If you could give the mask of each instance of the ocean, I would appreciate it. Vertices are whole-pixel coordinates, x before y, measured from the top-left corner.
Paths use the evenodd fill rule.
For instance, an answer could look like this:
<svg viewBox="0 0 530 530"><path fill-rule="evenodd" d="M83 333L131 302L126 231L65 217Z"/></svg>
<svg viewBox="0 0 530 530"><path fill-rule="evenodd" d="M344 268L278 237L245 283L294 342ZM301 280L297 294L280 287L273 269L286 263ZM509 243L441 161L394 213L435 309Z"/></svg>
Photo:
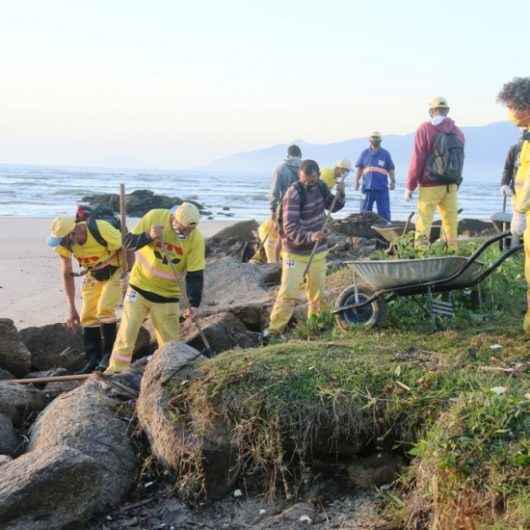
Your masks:
<svg viewBox="0 0 530 530"><path fill-rule="evenodd" d="M95 193L118 193L120 183L125 183L127 193L140 189L148 189L158 193L198 201L211 211L214 219L264 219L268 213L268 196L271 174L230 174L206 171L121 170L95 168L75 168L15 165L0 165L0 215L45 218L51 218L55 216L73 214L77 204L84 196ZM465 175L460 191L460 205L463 210L462 217L488 220L492 214L502 209L502 200L499 193L499 178L492 175L498 172L491 171L489 179L480 174ZM397 220L406 218L415 206L415 202L408 203L404 202L402 179L397 174L398 187L391 194L392 217ZM341 217L359 211L361 193L353 190L352 179L348 178L346 207L336 216Z"/></svg>

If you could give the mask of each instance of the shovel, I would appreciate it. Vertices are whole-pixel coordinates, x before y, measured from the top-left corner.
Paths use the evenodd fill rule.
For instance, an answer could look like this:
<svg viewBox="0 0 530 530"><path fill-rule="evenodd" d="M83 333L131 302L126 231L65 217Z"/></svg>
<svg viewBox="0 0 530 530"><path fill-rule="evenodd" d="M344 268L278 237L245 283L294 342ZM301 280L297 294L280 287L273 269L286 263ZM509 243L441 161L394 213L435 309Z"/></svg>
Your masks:
<svg viewBox="0 0 530 530"><path fill-rule="evenodd" d="M302 283L305 281L320 242L321 241L315 241L308 261L304 271L302 279ZM331 215L338 199L339 194L340 193L336 192L331 205L329 209L323 225L320 231L325 231L328 225L332 218ZM345 173L339 181L339 184L344 184L346 178L349 173Z"/></svg>
<svg viewBox="0 0 530 530"><path fill-rule="evenodd" d="M192 316L190 317L197 330L205 348L201 353L206 357L209 358L215 357L215 354L196 317ZM175 281L178 281L179 274L176 270L175 265L163 250L163 239L161 239L161 245L160 252L161 254L170 266L173 273L175 277Z"/></svg>

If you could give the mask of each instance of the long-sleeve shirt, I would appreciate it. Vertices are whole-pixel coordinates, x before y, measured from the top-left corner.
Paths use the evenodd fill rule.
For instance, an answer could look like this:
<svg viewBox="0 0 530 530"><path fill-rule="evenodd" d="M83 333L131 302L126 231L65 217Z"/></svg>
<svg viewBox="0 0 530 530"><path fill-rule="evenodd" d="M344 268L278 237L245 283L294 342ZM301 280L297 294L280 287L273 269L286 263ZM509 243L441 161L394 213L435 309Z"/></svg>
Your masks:
<svg viewBox="0 0 530 530"><path fill-rule="evenodd" d="M422 187L429 187L438 185L429 180L429 170L427 166L427 161L434 148L434 141L439 133L455 133L463 143L466 141L462 132L450 118L445 117L441 123L434 125L430 122L426 122L421 125L416 132L413 151L406 183L406 188L412 191L416 189L418 185Z"/></svg>
<svg viewBox="0 0 530 530"><path fill-rule="evenodd" d="M507 154L504 166L503 173L501 181L501 186L505 185L509 186L514 190L514 181L515 175L518 165L518 159L521 147L521 143L511 146Z"/></svg>
<svg viewBox="0 0 530 530"><path fill-rule="evenodd" d="M301 163L301 159L297 158L288 158L276 168L273 174L270 196L270 208L273 215L274 215L285 194L290 186L298 180L298 174Z"/></svg>
<svg viewBox="0 0 530 530"><path fill-rule="evenodd" d="M299 190L302 185L301 183L290 186L282 201L282 246L288 253L307 256L311 254L314 244L310 236L323 229L326 216L325 211L331 208L334 196L323 182L308 188L304 186L303 199ZM341 210L345 204L345 195L341 193L337 198L333 212ZM327 242L324 240L319 242L316 252L321 252L327 249Z"/></svg>

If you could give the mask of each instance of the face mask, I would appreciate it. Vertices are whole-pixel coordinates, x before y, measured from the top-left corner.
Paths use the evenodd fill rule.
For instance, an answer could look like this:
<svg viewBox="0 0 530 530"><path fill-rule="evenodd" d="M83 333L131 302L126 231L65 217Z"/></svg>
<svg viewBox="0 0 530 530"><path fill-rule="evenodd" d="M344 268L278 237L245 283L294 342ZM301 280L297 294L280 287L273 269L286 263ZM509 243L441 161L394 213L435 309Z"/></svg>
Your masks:
<svg viewBox="0 0 530 530"><path fill-rule="evenodd" d="M519 127L526 128L530 125L530 110L524 112L520 112L516 113L510 109L508 109L508 116L510 121Z"/></svg>
<svg viewBox="0 0 530 530"><path fill-rule="evenodd" d="M431 121L432 125L436 126L442 123L445 118L446 117L442 116L437 115L437 116L432 117Z"/></svg>

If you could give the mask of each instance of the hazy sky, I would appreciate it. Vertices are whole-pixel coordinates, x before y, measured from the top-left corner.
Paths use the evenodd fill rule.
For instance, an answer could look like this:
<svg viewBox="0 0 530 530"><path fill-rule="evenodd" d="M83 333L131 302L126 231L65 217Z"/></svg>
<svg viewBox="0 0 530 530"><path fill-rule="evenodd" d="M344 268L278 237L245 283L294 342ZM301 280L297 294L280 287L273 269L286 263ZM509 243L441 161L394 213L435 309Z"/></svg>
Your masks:
<svg viewBox="0 0 530 530"><path fill-rule="evenodd" d="M178 168L199 164L230 153L303 138L309 142L327 143L365 135L374 128L387 133L411 132L425 117L427 101L434 95L445 95L452 106L452 115L461 125L477 125L505 119L505 110L494 101L501 84L517 75L529 75L529 37L530 4L529 0L495 1L413 0L369 2L348 0L194 0L0 0L0 55L1 61L0 162Z"/></svg>

